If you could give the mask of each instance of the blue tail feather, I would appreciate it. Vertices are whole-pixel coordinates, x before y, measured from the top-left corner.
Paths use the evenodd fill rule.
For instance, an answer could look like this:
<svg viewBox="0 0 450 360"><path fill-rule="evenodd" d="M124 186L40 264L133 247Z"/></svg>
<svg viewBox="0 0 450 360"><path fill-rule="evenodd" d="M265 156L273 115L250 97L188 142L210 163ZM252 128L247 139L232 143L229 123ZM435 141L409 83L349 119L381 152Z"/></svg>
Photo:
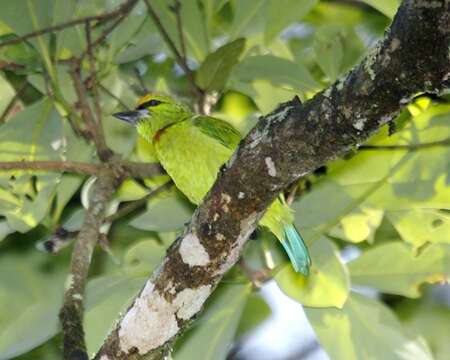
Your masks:
<svg viewBox="0 0 450 360"><path fill-rule="evenodd" d="M309 269L311 265L311 261L310 257L309 252L301 236L293 224L284 224L284 238L282 242L281 242L295 270L296 271L301 273L306 276L310 275L309 274Z"/></svg>

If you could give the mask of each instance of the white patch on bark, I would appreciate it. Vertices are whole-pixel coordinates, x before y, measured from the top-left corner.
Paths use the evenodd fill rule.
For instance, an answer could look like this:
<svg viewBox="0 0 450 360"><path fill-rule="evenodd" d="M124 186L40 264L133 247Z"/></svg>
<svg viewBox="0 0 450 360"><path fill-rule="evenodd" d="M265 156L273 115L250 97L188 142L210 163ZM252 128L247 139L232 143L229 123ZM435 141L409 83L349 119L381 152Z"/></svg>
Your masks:
<svg viewBox="0 0 450 360"><path fill-rule="evenodd" d="M71 289L74 283L74 276L71 272L67 277L64 285L65 291L67 291Z"/></svg>
<svg viewBox="0 0 450 360"><path fill-rule="evenodd" d="M265 163L267 167L269 176L274 177L278 174L277 173L275 165L271 157L266 157L265 159Z"/></svg>
<svg viewBox="0 0 450 360"><path fill-rule="evenodd" d="M213 221L216 222L220 217L221 216L217 213L215 213L213 217Z"/></svg>
<svg viewBox="0 0 450 360"><path fill-rule="evenodd" d="M182 258L183 262L191 266L204 266L208 264L210 260L209 255L203 246L198 238L195 234L189 233L183 239L180 245L179 252Z"/></svg>
<svg viewBox="0 0 450 360"><path fill-rule="evenodd" d="M400 47L401 41L397 38L393 38L389 48L390 52L394 52L395 51Z"/></svg>
<svg viewBox="0 0 450 360"><path fill-rule="evenodd" d="M239 192L238 195L238 199L243 199L245 197L245 193L243 192Z"/></svg>
<svg viewBox="0 0 450 360"><path fill-rule="evenodd" d="M222 208L226 214L227 212L228 214L229 209L228 205L231 201L232 199L230 195L225 193L222 193L221 196L221 200L223 203Z"/></svg>
<svg viewBox="0 0 450 360"><path fill-rule="evenodd" d="M215 236L217 240L221 241L225 239L225 236L223 234L219 233L217 233L216 236Z"/></svg>
<svg viewBox="0 0 450 360"><path fill-rule="evenodd" d="M382 116L379 122L379 125L382 125L392 120L392 116L388 115L383 115L385 116Z"/></svg>
<svg viewBox="0 0 450 360"><path fill-rule="evenodd" d="M122 320L120 326L118 333L120 347L122 351L126 353L135 348L137 349L139 354L142 355L162 345L173 337L177 333L179 329L172 304L166 301L154 288L154 284L148 281L142 292L128 311Z"/></svg>
<svg viewBox="0 0 450 360"><path fill-rule="evenodd" d="M72 296L73 299L78 300L82 300L83 298L84 297L80 294L78 293L74 294Z"/></svg>
<svg viewBox="0 0 450 360"><path fill-rule="evenodd" d="M270 115L266 118L268 122L278 122L284 120L291 109L293 109L293 106L285 106L281 111L277 111L273 114Z"/></svg>
<svg viewBox="0 0 450 360"><path fill-rule="evenodd" d="M173 304L178 310L176 314L179 319L187 320L194 316L198 312L199 312L203 304L210 294L211 292L211 285L204 285L195 289L187 288L181 291L177 296L173 302Z"/></svg>
<svg viewBox="0 0 450 360"><path fill-rule="evenodd" d="M362 131L364 128L365 124L367 120L366 118L360 118L356 120L356 121L353 125L353 127L359 131Z"/></svg>

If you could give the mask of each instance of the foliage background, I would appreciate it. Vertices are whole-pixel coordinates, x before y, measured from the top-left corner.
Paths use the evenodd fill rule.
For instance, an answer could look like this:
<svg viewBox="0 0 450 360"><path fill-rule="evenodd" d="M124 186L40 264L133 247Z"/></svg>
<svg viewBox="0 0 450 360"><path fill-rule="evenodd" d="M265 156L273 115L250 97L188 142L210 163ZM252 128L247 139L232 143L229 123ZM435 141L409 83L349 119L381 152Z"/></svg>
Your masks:
<svg viewBox="0 0 450 360"><path fill-rule="evenodd" d="M244 261L255 271L269 267L271 276L283 292L304 306L304 311L322 347L332 359L444 359L450 350L445 334L450 325L449 289L443 285L450 273L450 155L448 146L416 147L416 145L450 139L448 96L437 99L422 95L399 115L394 135L386 128L370 140L370 146L409 145L396 149L356 149L346 156L300 181L298 195L293 204L297 225L309 246L314 266L308 280L294 273L278 244L264 232L246 246ZM181 13L189 65L194 70L197 84L218 99L212 113L231 122L244 134L256 123L259 114L265 114L297 93L304 101L332 83L357 63L383 33L398 4L390 0L360 2L273 0L183 0ZM36 251L35 243L47 239L58 226L74 232L80 227L93 179L77 175L38 171L2 171L0 177L0 359L60 358L57 315L60 307L71 246L54 256ZM65 160L97 162L93 146L74 133L67 119L77 109L76 96L65 59L84 53L86 44L83 25L79 25L15 45L0 47L0 161L39 160ZM133 129L111 118L111 113L133 107L137 97L146 89L170 93L187 102L193 103L186 78L149 17L144 3L140 0L131 13L112 30L105 42L96 48L95 57L106 142L113 150L132 160L154 162L151 148L137 138ZM97 249L87 291L85 321L89 354L96 351L117 314L136 293L194 209L174 188L151 199L144 210L114 222L109 235L111 253ZM225 279L194 326L178 341L173 359L225 359L232 343L244 338L269 317L271 310L242 271L235 267ZM87 15L97 15L115 9L121 2L114 0L17 0L0 2L0 41ZM111 213L122 203L141 198L166 178L160 177L141 182L129 180L122 185L111 204ZM172 0L151 1L175 44L180 48ZM103 33L105 23L93 29L94 39ZM87 73L88 63L81 68Z"/></svg>

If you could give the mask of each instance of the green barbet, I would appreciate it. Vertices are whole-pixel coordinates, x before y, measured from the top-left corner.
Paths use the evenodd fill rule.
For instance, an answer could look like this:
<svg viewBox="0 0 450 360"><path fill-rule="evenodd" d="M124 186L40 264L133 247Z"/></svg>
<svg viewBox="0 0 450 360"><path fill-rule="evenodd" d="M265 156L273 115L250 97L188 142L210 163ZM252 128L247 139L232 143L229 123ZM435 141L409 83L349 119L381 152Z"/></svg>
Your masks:
<svg viewBox="0 0 450 360"><path fill-rule="evenodd" d="M113 116L136 126L138 134L153 145L158 159L179 190L183 192L193 203L198 205L214 183L219 169L232 155L240 142L240 134L234 127L225 121L208 116L197 115L191 112L189 108L170 97L156 94L149 94L140 99L135 110L117 113ZM281 243L286 251L295 270L307 276L311 262L307 248L293 223L293 213L282 197L272 203L258 224L270 230Z"/></svg>

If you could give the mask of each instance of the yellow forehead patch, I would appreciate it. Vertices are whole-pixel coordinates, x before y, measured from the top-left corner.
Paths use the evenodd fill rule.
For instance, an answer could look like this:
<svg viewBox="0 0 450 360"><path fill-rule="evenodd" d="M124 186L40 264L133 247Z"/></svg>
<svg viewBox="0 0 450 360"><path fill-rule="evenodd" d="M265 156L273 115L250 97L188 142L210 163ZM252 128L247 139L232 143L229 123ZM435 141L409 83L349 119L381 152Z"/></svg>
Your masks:
<svg viewBox="0 0 450 360"><path fill-rule="evenodd" d="M155 94L150 93L142 97L138 100L137 105L138 106L146 102L151 100L151 99L155 97Z"/></svg>

